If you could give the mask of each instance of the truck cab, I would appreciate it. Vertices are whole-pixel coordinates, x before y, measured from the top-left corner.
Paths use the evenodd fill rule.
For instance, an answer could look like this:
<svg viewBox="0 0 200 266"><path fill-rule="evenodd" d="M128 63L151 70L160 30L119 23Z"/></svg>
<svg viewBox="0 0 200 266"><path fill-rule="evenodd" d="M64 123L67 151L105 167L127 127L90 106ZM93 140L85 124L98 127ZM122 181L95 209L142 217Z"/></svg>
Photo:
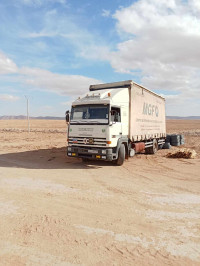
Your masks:
<svg viewBox="0 0 200 266"><path fill-rule="evenodd" d="M117 160L118 156L118 149L119 143L125 142L128 146L128 132L129 110L129 92L128 88L119 89L115 88L116 89L105 89L98 91L91 91L76 100L72 104L69 127L68 128L68 141L67 156L78 157L85 159L100 159L110 161Z"/></svg>

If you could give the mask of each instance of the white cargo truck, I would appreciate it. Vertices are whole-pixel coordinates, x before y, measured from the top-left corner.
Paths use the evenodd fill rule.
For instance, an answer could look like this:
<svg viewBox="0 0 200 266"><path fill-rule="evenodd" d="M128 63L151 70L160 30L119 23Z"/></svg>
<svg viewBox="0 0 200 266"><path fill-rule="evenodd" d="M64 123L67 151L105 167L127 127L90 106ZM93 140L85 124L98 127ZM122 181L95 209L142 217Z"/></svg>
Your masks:
<svg viewBox="0 0 200 266"><path fill-rule="evenodd" d="M84 161L90 159L113 161L118 165L122 165L125 159L133 156L137 153L142 152L153 154L164 144L166 135L165 108L165 99L153 92L141 86L130 80L126 81L94 85L91 85L88 93L80 97L72 103L71 114L67 113L66 119L68 123L68 139L67 156L82 158Z"/></svg>

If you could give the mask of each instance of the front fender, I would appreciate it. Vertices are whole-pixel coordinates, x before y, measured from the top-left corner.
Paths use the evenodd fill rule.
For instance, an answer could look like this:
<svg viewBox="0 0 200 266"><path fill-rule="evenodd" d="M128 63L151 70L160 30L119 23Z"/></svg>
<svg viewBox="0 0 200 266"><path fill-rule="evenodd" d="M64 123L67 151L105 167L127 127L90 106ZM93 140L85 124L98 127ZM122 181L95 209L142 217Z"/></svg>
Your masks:
<svg viewBox="0 0 200 266"><path fill-rule="evenodd" d="M116 158L117 156L116 160L118 157L118 155L119 149L122 143L123 144L125 145L126 152L128 155L128 138L126 137L122 137L118 139L116 153Z"/></svg>

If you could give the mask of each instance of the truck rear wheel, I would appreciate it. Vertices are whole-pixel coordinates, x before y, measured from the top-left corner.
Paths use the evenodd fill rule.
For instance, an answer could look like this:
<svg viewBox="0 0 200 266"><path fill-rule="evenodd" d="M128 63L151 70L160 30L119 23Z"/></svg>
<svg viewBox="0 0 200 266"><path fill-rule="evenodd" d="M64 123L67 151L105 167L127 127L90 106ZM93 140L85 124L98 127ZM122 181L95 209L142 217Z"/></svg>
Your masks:
<svg viewBox="0 0 200 266"><path fill-rule="evenodd" d="M158 150L158 143L156 139L153 139L153 146L148 149L150 150L148 150L150 154L155 154Z"/></svg>
<svg viewBox="0 0 200 266"><path fill-rule="evenodd" d="M116 163L119 167L120 166L124 163L125 157L125 145L123 144L121 144L118 152L118 160L117 158Z"/></svg>

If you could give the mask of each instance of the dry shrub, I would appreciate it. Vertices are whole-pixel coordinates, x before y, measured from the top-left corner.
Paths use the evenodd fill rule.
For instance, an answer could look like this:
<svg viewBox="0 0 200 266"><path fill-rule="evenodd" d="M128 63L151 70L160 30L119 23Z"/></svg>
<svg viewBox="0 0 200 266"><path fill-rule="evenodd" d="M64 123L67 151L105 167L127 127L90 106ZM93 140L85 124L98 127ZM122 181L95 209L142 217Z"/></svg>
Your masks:
<svg viewBox="0 0 200 266"><path fill-rule="evenodd" d="M166 157L171 158L181 158L190 159L194 159L197 155L196 151L191 149L180 149L180 150L173 152L168 153L166 156Z"/></svg>

